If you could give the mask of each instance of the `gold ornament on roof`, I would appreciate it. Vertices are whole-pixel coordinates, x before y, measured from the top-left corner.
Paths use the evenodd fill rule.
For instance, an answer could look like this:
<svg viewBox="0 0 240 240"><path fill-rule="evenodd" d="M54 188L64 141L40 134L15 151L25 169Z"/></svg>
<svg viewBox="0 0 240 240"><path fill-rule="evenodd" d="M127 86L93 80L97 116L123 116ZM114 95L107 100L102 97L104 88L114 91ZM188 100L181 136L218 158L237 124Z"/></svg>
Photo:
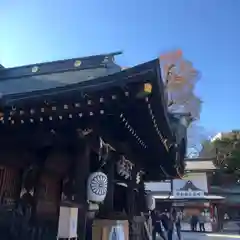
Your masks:
<svg viewBox="0 0 240 240"><path fill-rule="evenodd" d="M39 71L39 67L37 66L33 66L31 70L33 74L34 73L35 73Z"/></svg>
<svg viewBox="0 0 240 240"><path fill-rule="evenodd" d="M80 60L76 60L74 63L74 67L78 67L81 66L82 62Z"/></svg>

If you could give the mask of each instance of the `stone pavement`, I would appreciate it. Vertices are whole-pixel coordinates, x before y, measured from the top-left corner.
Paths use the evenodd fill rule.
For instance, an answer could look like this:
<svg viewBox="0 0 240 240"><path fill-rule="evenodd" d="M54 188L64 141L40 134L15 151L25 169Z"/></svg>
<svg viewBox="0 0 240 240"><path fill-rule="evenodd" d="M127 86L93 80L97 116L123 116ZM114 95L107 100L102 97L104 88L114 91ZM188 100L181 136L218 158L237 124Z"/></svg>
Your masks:
<svg viewBox="0 0 240 240"><path fill-rule="evenodd" d="M240 231L240 221L227 221L229 222L225 222L223 226L223 232L239 233Z"/></svg>
<svg viewBox="0 0 240 240"><path fill-rule="evenodd" d="M233 221L229 222L231 221L224 223L223 228L223 232L228 233L239 233L240 231L240 222ZM185 231L191 231L191 227L189 223L185 222L182 222L181 225L182 230ZM205 228L206 232L212 232L213 228L211 223L207 222L209 223L205 223ZM199 224L197 227L197 228L199 232Z"/></svg>
<svg viewBox="0 0 240 240"><path fill-rule="evenodd" d="M206 233L186 233L186 232L182 234L182 240L225 240L240 239L240 235L234 234L224 234L218 233L220 234ZM175 239L177 239L176 236Z"/></svg>
<svg viewBox="0 0 240 240"><path fill-rule="evenodd" d="M240 235L234 234L222 234L204 233L199 233L187 232L183 232L182 235L182 240L227 240L240 239ZM177 240L177 237L175 233L172 240ZM159 236L158 240L162 239Z"/></svg>

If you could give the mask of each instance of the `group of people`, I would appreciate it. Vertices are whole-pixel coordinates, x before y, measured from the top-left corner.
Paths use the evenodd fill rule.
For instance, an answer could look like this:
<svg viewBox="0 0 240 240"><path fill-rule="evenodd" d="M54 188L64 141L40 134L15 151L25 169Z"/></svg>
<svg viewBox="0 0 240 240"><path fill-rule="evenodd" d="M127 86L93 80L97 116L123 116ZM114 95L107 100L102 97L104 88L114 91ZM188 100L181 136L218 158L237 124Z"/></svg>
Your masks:
<svg viewBox="0 0 240 240"><path fill-rule="evenodd" d="M192 232L193 231L197 231L197 227L199 223L199 228L200 232L205 232L205 224L206 220L204 215L202 212L202 214L198 216L199 215L194 215L192 216L190 222Z"/></svg>
<svg viewBox="0 0 240 240"><path fill-rule="evenodd" d="M152 226L153 227L152 234L152 239L155 240L158 233L162 239L167 240L172 240L173 233L175 228L177 233L178 239L181 240L181 220L179 215L175 209L173 209L169 212L164 212L162 213L158 212L156 209L151 212ZM164 233L166 232L167 234Z"/></svg>

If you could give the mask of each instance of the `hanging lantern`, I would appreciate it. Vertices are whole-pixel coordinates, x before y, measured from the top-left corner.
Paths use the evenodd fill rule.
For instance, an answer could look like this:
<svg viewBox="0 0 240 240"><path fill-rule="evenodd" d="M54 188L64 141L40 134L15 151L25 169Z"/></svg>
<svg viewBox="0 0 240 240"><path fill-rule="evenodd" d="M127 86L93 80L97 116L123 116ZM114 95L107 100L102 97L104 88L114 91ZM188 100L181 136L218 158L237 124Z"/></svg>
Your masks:
<svg viewBox="0 0 240 240"><path fill-rule="evenodd" d="M156 204L155 199L151 194L147 194L149 195L146 195L146 202L148 210L152 211L153 209L154 211Z"/></svg>
<svg viewBox="0 0 240 240"><path fill-rule="evenodd" d="M108 181L107 175L102 172L93 172L89 177L87 183L87 198L89 201L96 202L103 202L105 198L107 193L107 189Z"/></svg>

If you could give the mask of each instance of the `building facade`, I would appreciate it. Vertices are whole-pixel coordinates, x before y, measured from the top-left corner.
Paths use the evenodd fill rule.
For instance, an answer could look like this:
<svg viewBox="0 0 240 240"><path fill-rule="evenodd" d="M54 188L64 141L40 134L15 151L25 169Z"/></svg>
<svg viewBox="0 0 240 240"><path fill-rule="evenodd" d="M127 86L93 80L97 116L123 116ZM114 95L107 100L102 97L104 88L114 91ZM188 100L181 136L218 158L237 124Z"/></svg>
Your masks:
<svg viewBox="0 0 240 240"><path fill-rule="evenodd" d="M146 189L151 192L156 201L156 208L162 211L168 211L170 207L174 206L181 214L182 218L182 224L183 230L190 230L190 222L191 216L196 215L205 214L206 223L205 225L206 231L213 231L219 229L221 226L220 222L221 222L219 211L223 208L225 197L221 195L221 192L213 192L209 180L212 174L217 170L212 161L208 159L196 159L191 161L186 161L186 172L185 176L181 179L175 179L167 182L155 183L146 183Z"/></svg>

